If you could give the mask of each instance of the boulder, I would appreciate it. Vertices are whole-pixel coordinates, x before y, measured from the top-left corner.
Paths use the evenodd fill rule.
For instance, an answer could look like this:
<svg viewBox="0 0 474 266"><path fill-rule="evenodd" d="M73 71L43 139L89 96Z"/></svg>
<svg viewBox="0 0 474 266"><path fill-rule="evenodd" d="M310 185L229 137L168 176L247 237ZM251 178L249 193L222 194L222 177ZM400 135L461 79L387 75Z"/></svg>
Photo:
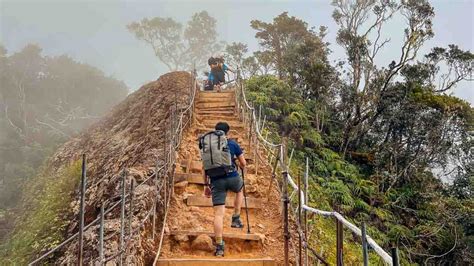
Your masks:
<svg viewBox="0 0 474 266"><path fill-rule="evenodd" d="M189 241L189 237L187 235L183 235L179 234L178 235L174 235L174 237L173 237L176 241L181 242L185 242Z"/></svg>
<svg viewBox="0 0 474 266"><path fill-rule="evenodd" d="M198 250L207 251L212 252L210 251L214 251L214 247L212 239L207 235L203 234L198 236L193 240L193 241L191 245L192 248Z"/></svg>

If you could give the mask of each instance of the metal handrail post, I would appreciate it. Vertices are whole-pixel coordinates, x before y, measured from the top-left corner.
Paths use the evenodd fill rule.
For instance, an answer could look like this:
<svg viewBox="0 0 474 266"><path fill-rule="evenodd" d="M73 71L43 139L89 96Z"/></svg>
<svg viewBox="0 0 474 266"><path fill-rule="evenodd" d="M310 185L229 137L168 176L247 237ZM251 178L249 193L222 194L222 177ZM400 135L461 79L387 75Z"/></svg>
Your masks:
<svg viewBox="0 0 474 266"><path fill-rule="evenodd" d="M100 212L100 218L99 237L99 259L100 265L102 265L104 260L104 217L104 202L102 202Z"/></svg>
<svg viewBox="0 0 474 266"><path fill-rule="evenodd" d="M289 266L289 241L290 237L289 233L288 208L289 199L288 198L288 174L286 170L282 173L283 175L283 208L284 230L284 250L285 266Z"/></svg>
<svg viewBox="0 0 474 266"><path fill-rule="evenodd" d="M366 236L366 226L365 222L362 222L361 229L362 238L362 242L363 260L364 266L368 266L368 248Z"/></svg>
<svg viewBox="0 0 474 266"><path fill-rule="evenodd" d="M128 229L129 235L129 241L132 237L132 231L133 213L134 195L135 185L135 181L133 177L131 180L130 190L130 194L129 211L129 222L128 220L129 227L129 231Z"/></svg>
<svg viewBox="0 0 474 266"><path fill-rule="evenodd" d="M119 265L122 265L123 254L124 242L124 230L125 208L126 198L125 200L126 180L126 171L124 168L122 172L121 197L122 201L121 202L121 206L120 225L120 248Z"/></svg>
<svg viewBox="0 0 474 266"><path fill-rule="evenodd" d="M302 175L298 174L298 215L298 225L299 229L301 229L302 222L301 215L301 209L302 205L301 198L301 176ZM300 230L298 230L299 240L299 265L301 266L303 265L302 248L302 244L303 238L302 231Z"/></svg>
<svg viewBox="0 0 474 266"><path fill-rule="evenodd" d="M307 211L306 209L303 210L304 214L304 227L305 247L305 265L308 265L308 247L309 243L308 238L308 225L307 220L308 216ZM304 204L307 205L308 203L308 188L309 168L309 159L310 158L306 157L306 163L304 181Z"/></svg>
<svg viewBox="0 0 474 266"><path fill-rule="evenodd" d="M337 219L336 220L336 252L337 258L336 257L337 264L335 265L339 266L343 266L343 226L341 222Z"/></svg>
<svg viewBox="0 0 474 266"><path fill-rule="evenodd" d="M392 247L391 251L392 255L393 266L397 266L401 265L399 263L399 255L398 248L396 247Z"/></svg>
<svg viewBox="0 0 474 266"><path fill-rule="evenodd" d="M80 201L79 220L79 229L78 242L79 240L78 247L78 265L82 265L83 263L83 242L84 220L84 211L85 213L84 206L85 197L86 185L87 181L86 180L86 154L82 155L81 188L81 197Z"/></svg>

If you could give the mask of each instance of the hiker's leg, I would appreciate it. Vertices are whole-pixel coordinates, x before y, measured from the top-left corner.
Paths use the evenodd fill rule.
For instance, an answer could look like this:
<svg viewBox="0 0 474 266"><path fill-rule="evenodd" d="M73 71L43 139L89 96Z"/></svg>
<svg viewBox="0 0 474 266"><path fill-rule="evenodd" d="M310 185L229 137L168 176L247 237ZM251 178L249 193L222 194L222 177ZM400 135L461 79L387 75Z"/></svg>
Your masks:
<svg viewBox="0 0 474 266"><path fill-rule="evenodd" d="M225 211L225 204L221 205L214 206L214 231L215 235L216 247L215 256L224 256L224 251L223 230L223 222Z"/></svg>
<svg viewBox="0 0 474 266"><path fill-rule="evenodd" d="M236 193L236 195L234 201L234 215L240 215L240 211L241 211L242 204L244 197L243 190L239 191L241 192Z"/></svg>
<svg viewBox="0 0 474 266"><path fill-rule="evenodd" d="M214 208L214 230L216 242L217 244L221 244L222 242L223 225L223 221L225 210L226 190L225 183L226 179L219 179L213 180L211 182L212 200Z"/></svg>
<svg viewBox="0 0 474 266"><path fill-rule="evenodd" d="M225 211L225 205L217 205L219 206L214 206L214 231L216 239L216 241L218 244L222 241L223 227L223 222Z"/></svg>
<svg viewBox="0 0 474 266"><path fill-rule="evenodd" d="M236 176L238 177L229 178L230 188L232 191L236 193L236 195L234 201L234 212L232 216L232 218L231 227L236 228L243 228L243 225L240 219L240 214L242 203L244 198L243 189L243 180L240 176Z"/></svg>

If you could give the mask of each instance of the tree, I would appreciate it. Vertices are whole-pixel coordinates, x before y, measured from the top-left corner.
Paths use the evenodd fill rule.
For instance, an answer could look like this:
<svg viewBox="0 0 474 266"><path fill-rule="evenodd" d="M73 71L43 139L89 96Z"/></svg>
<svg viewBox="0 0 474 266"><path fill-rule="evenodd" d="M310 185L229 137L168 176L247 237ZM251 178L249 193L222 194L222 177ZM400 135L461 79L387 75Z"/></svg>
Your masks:
<svg viewBox="0 0 474 266"><path fill-rule="evenodd" d="M251 20L251 27L257 31L255 37L259 39L260 45L264 48L265 56L269 56L273 64L274 64L279 77L282 78L286 76L285 63L285 57L289 48L304 41L306 38L314 36L312 30L308 28L307 23L293 16L289 17L287 12L285 12L274 18L272 23L268 23L257 20Z"/></svg>
<svg viewBox="0 0 474 266"><path fill-rule="evenodd" d="M265 66L260 63L257 59L257 55L259 51L255 52L252 56L245 56L248 52L248 47L246 44L233 42L234 43L226 45L225 54L226 62L235 69L239 69L244 79L249 78L256 74L260 71L261 74L265 75L266 73L265 71L261 71L263 66L265 70Z"/></svg>
<svg viewBox="0 0 474 266"><path fill-rule="evenodd" d="M418 53L425 41L433 37L432 22L434 11L427 1L369 1L332 1L335 8L333 17L339 26L337 41L346 51L346 61L340 64L342 81L338 86L336 108L330 116L338 121L332 124L328 142L349 159L365 156L368 162L367 173L378 189L377 201L368 202L375 208L385 204L384 211L390 212L397 223L390 226L388 221L384 221L384 228L393 228L387 233L391 240L401 243L404 251L412 257L412 262L423 263L434 262L444 264L456 257L461 264L471 259L464 259L465 241L469 241L469 230L465 230L470 224L461 226L472 203L463 199L453 199L452 195L446 193L446 187L436 175L434 169L443 169L458 161L469 161L472 154L463 151L471 149L473 143L468 141L474 119L472 107L464 100L442 93L453 88L461 81L472 79L473 54L452 44L447 48L435 48L418 62ZM391 40L382 38L383 27L393 16L401 16L406 19L404 40L400 49L400 55L385 67L379 67L375 63L379 53ZM459 184L468 184L464 169L451 190L460 196L470 192L459 189Z"/></svg>
<svg viewBox="0 0 474 266"><path fill-rule="evenodd" d="M474 66L474 55L469 51L463 51L456 45L452 44L445 48L437 47L433 48L431 53L427 54L425 58L428 64L432 65L431 72L431 82L436 85L434 77L439 76L438 85L435 89L436 92L446 92L452 88L461 81L474 81L472 77ZM441 65L447 68L447 72L439 74Z"/></svg>
<svg viewBox="0 0 474 266"><path fill-rule="evenodd" d="M168 69L174 71L180 69L192 69L195 63L198 68L203 67L208 57L222 49L222 43L217 42L216 20L205 11L194 14L184 30L182 24L170 18L164 18L156 17L151 19L145 18L138 22L134 22L127 25L127 29L134 34L137 39L145 42L152 47L153 51L160 61L166 65Z"/></svg>
<svg viewBox="0 0 474 266"><path fill-rule="evenodd" d="M14 207L19 198L22 184L36 173L38 168L57 145L77 134L84 128L94 122L103 114L127 95L128 89L124 83L112 78L105 76L103 72L91 66L77 62L67 56L46 57L41 54L42 49L37 45L29 44L20 51L11 55L7 54L5 49L0 48L0 115L0 210Z"/></svg>
<svg viewBox="0 0 474 266"><path fill-rule="evenodd" d="M332 2L335 7L333 17L340 28L337 35L337 42L346 49L348 68L347 84L342 87L343 93L342 102L340 110L341 119L346 121L343 134L343 139L340 145L340 150L345 154L349 147L350 143L366 133L368 126L372 125L383 110L384 106L380 102L387 94L392 80L407 64L415 59L418 51L425 41L433 37L432 24L434 13L433 9L426 0L421 1L409 0L398 4L394 1L344 1L336 0ZM386 22L392 18L397 12L406 18L407 24L404 30L405 35L398 60L393 60L387 68L377 69L374 61L381 49L388 43L390 39L381 40L382 29ZM375 39L368 39L374 34Z"/></svg>
<svg viewBox="0 0 474 266"><path fill-rule="evenodd" d="M260 74L263 75L271 74L271 72L275 67L272 57L272 53L269 51L256 51L253 56L260 67Z"/></svg>
<svg viewBox="0 0 474 266"><path fill-rule="evenodd" d="M233 42L234 43L226 45L225 52L225 58L227 63L232 66L236 69L237 68L242 69L243 63L244 59L245 61L245 56L248 51L248 47L246 44Z"/></svg>

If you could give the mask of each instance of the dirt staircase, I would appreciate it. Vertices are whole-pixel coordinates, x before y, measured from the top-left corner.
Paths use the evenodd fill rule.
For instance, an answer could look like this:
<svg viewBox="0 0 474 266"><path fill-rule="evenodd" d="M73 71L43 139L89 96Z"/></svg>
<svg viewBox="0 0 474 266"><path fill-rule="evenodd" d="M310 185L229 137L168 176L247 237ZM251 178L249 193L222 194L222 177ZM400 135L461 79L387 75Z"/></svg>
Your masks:
<svg viewBox="0 0 474 266"><path fill-rule="evenodd" d="M195 115L191 126L184 135L178 155L175 178L175 194L171 203L163 249L157 265L278 265L282 263L283 249L283 241L279 194L270 184L271 174L271 167L265 163L266 154L260 150L255 154L255 145L249 143L248 130L244 124L240 121L236 112L235 97L235 92L231 90L223 92L198 92L195 108ZM251 233L247 233L247 222L244 208L241 213L242 222L246 225L243 230L230 227L234 195L228 193L226 201L226 211L224 225L225 257L221 258L214 257L213 230L213 211L211 199L204 195L205 185L197 142L197 136L214 129L215 124L220 121L228 122L231 128L228 137L236 140L243 149L248 163L245 179L247 191L247 200ZM256 165L254 161L260 157L261 162ZM254 168L258 166L258 171Z"/></svg>

